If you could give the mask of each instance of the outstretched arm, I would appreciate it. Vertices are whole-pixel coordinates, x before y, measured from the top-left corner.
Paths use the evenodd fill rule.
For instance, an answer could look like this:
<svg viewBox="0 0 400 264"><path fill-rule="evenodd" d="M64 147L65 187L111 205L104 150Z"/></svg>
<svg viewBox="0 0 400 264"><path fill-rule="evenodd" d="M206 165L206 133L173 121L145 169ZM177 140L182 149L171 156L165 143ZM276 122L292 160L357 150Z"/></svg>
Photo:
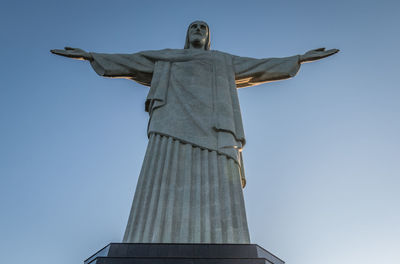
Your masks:
<svg viewBox="0 0 400 264"><path fill-rule="evenodd" d="M264 83L269 82L291 78L291 77L295 76L300 68L300 54L295 56L288 57L282 58L273 58L259 59L233 56L233 63L235 75L235 80L237 88L241 88L246 87L257 85Z"/></svg>
<svg viewBox="0 0 400 264"><path fill-rule="evenodd" d="M281 80L293 77L296 75L302 63L312 62L332 55L338 52L338 49L325 50L325 48L321 48L317 49L311 50L302 55L280 58L276 58L258 59L234 56L233 57L233 65L235 73L235 80L237 88L247 87L273 81Z"/></svg>
<svg viewBox="0 0 400 264"><path fill-rule="evenodd" d="M101 76L108 77L114 77L132 79L143 85L150 86L152 78L155 62L141 53L127 54L112 54L90 53L78 48L65 47L65 49L55 49L50 51L54 54L74 59L90 61L91 65L95 72Z"/></svg>

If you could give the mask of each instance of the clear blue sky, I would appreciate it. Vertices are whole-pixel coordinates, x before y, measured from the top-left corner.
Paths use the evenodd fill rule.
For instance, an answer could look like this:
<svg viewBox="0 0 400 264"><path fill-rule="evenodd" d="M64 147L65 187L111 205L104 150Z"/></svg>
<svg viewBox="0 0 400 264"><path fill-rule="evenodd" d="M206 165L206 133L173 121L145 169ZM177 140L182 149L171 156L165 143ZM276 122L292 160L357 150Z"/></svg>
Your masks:
<svg viewBox="0 0 400 264"><path fill-rule="evenodd" d="M243 152L248 183L244 192L252 242L263 246L291 264L383 263L400 264L400 88L398 82L400 66L400 1L269 1L131 1L72 1L5 1L0 8L0 73L0 250L2 263L21 263L62 264L81 263L87 257L108 243L121 241L147 142L146 134L147 114L143 111L147 88L128 80L102 78L96 75L88 63L51 55L49 49L71 46L97 52L131 53L143 50L183 47L186 28L191 21L199 19L207 21L211 29L212 48L237 55L257 58L292 56L317 47L340 48L340 53L322 61L303 65L298 75L293 79L242 89L239 94L248 144Z"/></svg>

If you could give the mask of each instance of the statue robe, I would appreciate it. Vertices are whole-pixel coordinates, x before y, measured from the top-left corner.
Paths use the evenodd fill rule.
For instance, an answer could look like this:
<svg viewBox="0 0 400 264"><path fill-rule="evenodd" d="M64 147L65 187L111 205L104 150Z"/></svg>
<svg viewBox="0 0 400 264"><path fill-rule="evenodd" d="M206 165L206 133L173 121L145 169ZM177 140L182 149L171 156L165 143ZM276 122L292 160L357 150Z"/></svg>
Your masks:
<svg viewBox="0 0 400 264"><path fill-rule="evenodd" d="M166 49L158 51L146 51L133 54L105 54L93 53L92 67L100 76L128 78L150 87L145 108L150 114L148 128L149 144L136 190L130 216L123 242L179 243L250 243L241 185L245 183L241 153L245 140L237 92L237 88L247 87L270 81L285 79L294 76L300 68L299 56L283 58L257 59L234 56L223 52L187 49L181 50Z"/></svg>

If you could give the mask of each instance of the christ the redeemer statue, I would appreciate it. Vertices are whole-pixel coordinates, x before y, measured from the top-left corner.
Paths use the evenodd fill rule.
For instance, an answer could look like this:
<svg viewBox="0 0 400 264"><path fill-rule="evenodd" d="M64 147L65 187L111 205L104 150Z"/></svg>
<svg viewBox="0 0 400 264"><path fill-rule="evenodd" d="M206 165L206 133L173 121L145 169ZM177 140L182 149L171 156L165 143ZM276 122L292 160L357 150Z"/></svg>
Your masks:
<svg viewBox="0 0 400 264"><path fill-rule="evenodd" d="M237 92L237 88L248 87L267 82L285 79L295 76L302 63L314 61L337 53L337 49L326 50L322 48L309 51L302 55L280 58L257 59L237 56L218 51L210 50L210 34L208 25L201 21L194 21L188 28L184 49L167 49L156 51L145 51L132 54L112 54L90 53L80 49L67 47L63 50L51 50L52 53L76 59L88 60L98 75L109 77L119 77L131 79L150 88L144 109L149 113L148 134L149 142L139 178L123 242L142 243L250 243L242 189L245 184L243 165L241 154L245 141Z"/></svg>

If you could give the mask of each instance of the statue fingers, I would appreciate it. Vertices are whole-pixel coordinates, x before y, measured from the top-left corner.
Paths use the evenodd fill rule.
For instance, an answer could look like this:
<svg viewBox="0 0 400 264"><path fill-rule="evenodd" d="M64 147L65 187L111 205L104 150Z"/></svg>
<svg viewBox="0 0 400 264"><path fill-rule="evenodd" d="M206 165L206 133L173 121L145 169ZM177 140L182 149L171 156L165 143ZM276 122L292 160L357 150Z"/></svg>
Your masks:
<svg viewBox="0 0 400 264"><path fill-rule="evenodd" d="M76 51L74 48L73 50L69 49L54 49L49 51L51 51L51 53L58 55L67 57L71 58L78 59L82 58L84 55L80 52L76 52Z"/></svg>
<svg viewBox="0 0 400 264"><path fill-rule="evenodd" d="M324 52L324 57L327 57L332 55L340 51L337 49L331 49Z"/></svg>
<svg viewBox="0 0 400 264"><path fill-rule="evenodd" d="M308 57L307 60L310 59L312 60L321 56L321 53L324 53L325 49L324 47L320 48L314 49L308 51L308 52L305 53L306 57Z"/></svg>
<svg viewBox="0 0 400 264"><path fill-rule="evenodd" d="M325 51L325 49L323 46L322 48L318 48L313 50L314 51L320 52L321 51Z"/></svg>
<svg viewBox="0 0 400 264"><path fill-rule="evenodd" d="M333 54L337 53L341 50L337 49L331 49L326 52L331 52Z"/></svg>
<svg viewBox="0 0 400 264"><path fill-rule="evenodd" d="M52 53L58 55L66 56L68 53L67 54L66 50L60 49L53 49L49 51Z"/></svg>

